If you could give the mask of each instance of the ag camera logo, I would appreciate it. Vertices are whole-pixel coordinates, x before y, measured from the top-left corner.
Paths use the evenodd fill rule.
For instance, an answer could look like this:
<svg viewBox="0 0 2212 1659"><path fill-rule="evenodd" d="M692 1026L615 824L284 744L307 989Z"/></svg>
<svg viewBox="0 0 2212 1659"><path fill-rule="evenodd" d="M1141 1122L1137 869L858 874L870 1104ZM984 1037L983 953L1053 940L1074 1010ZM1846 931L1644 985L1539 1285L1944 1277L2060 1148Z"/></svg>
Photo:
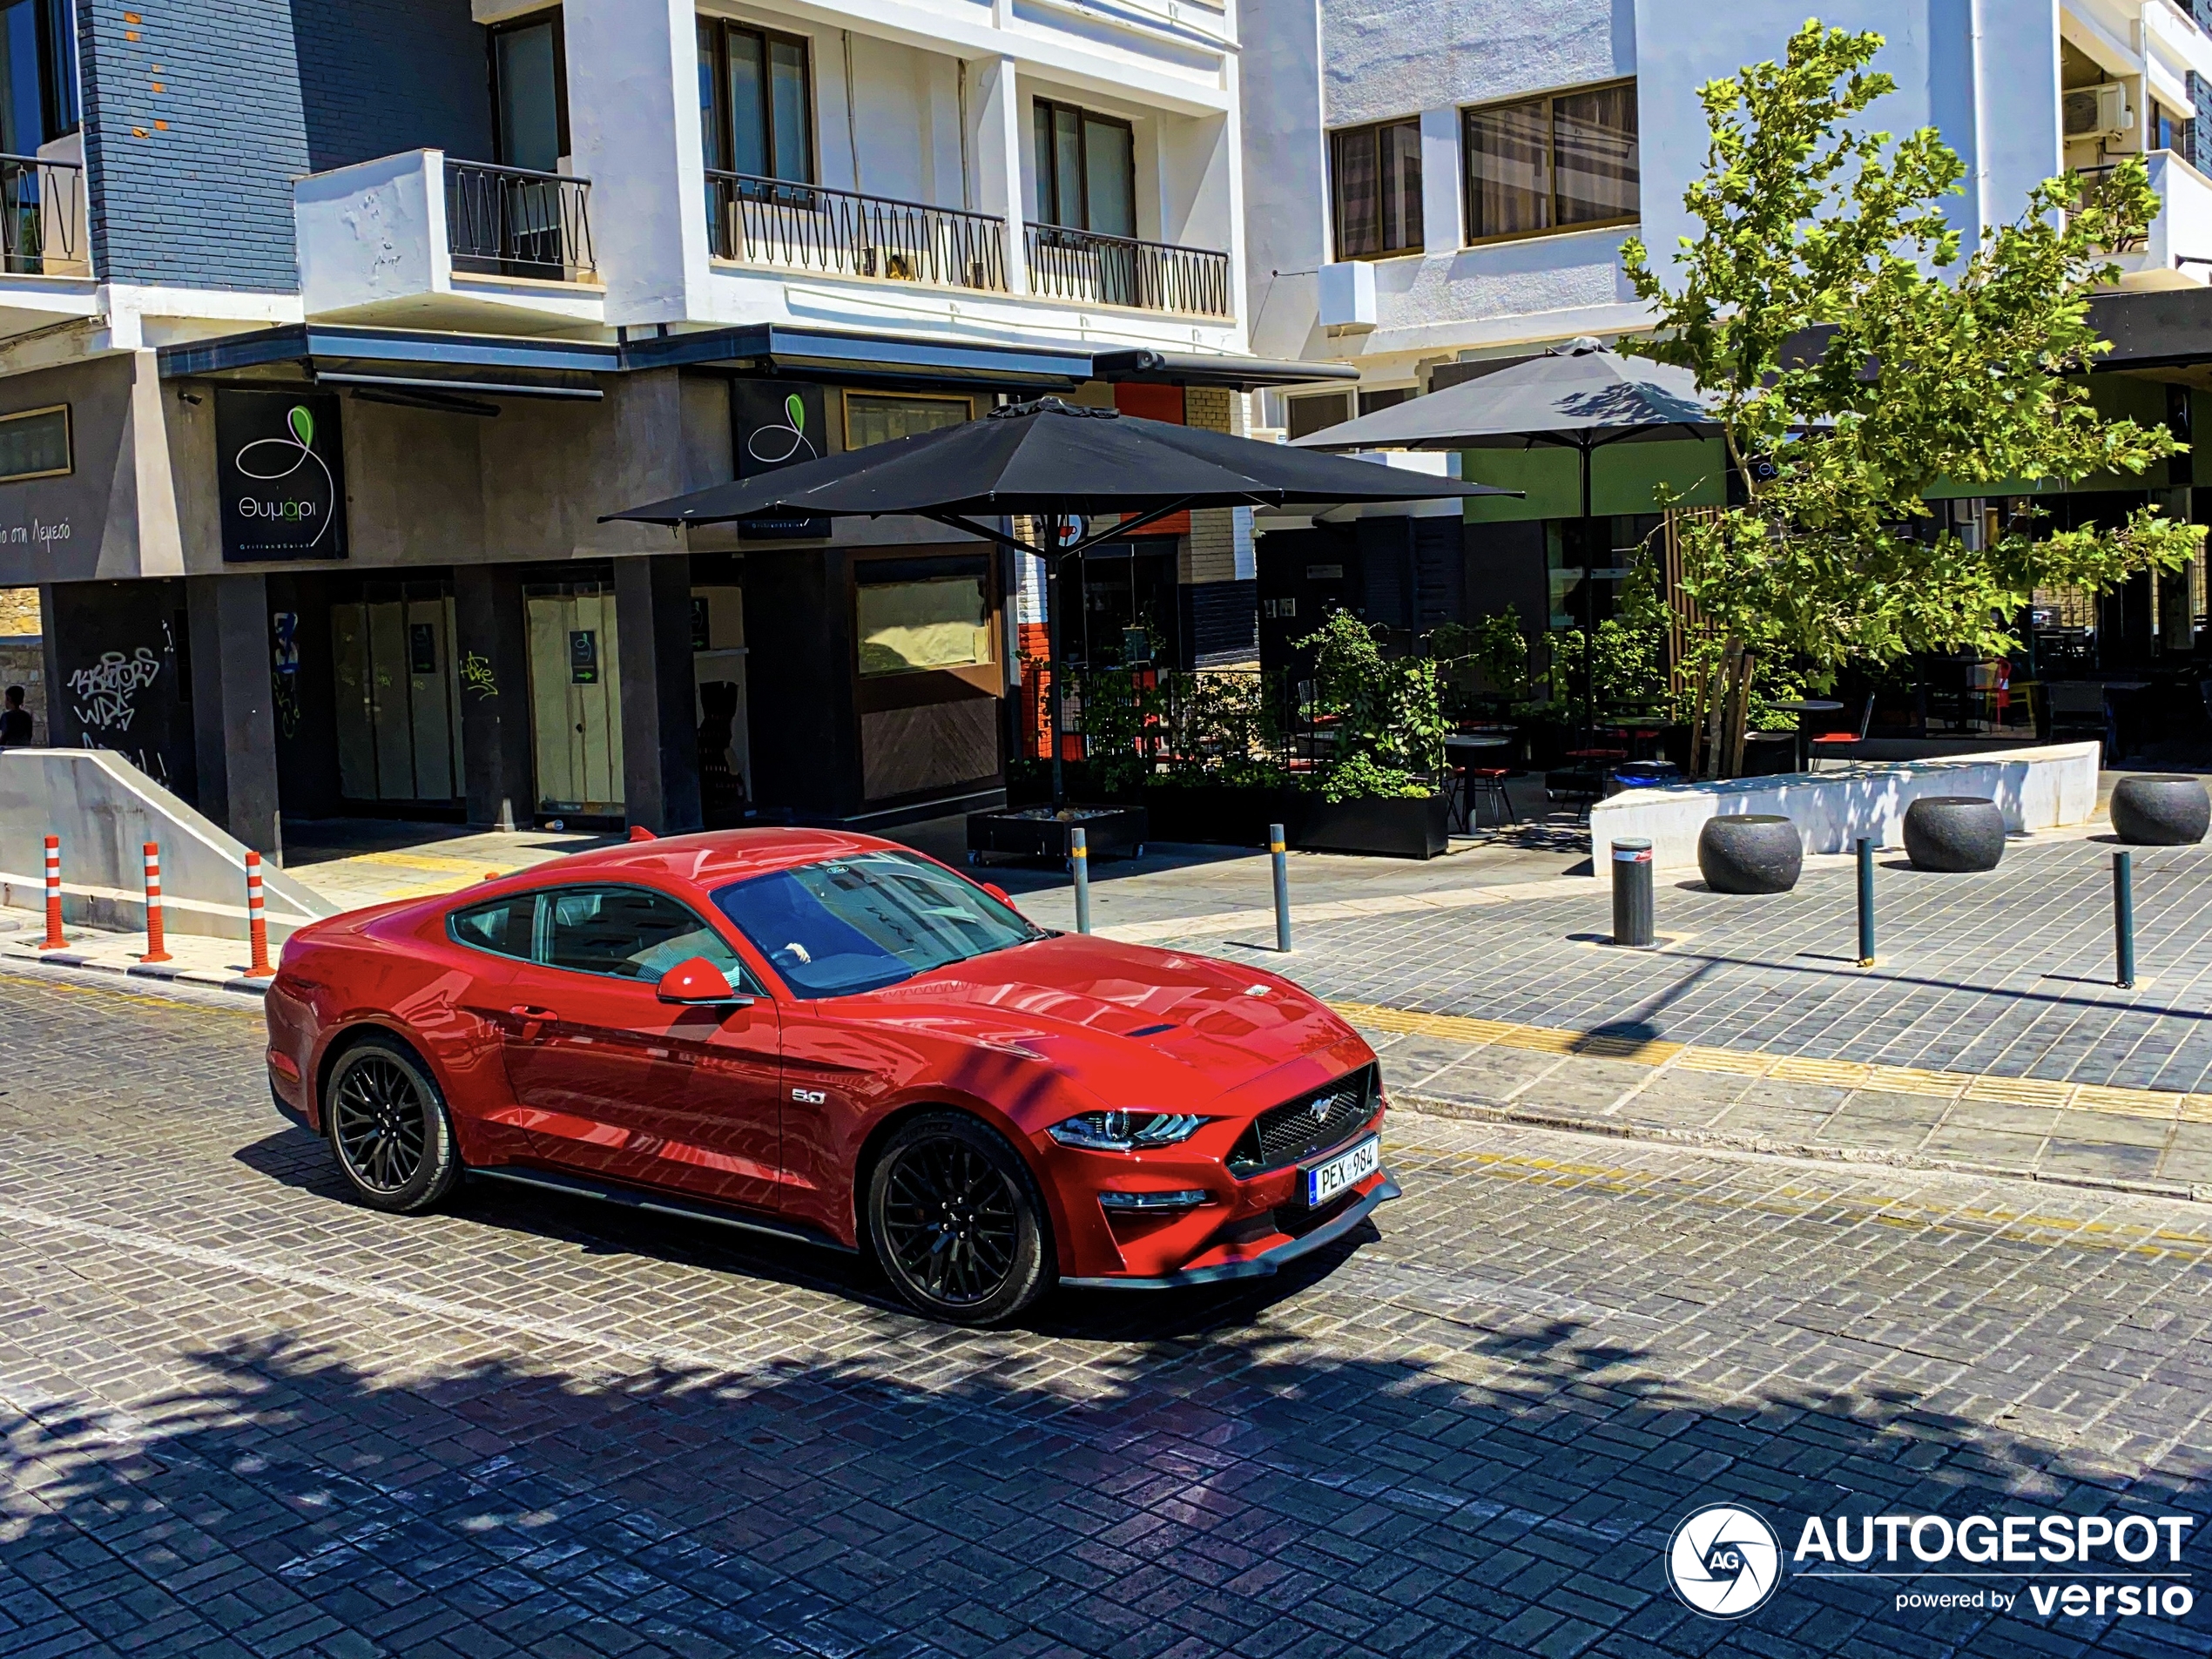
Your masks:
<svg viewBox="0 0 2212 1659"><path fill-rule="evenodd" d="M1668 1578L1676 1595L1692 1611L1711 1619L1735 1620L1750 1614L1770 1599L1779 1581L1782 1551L1776 1534L1758 1514L1737 1506L1721 1504L1698 1509L1679 1524L1670 1540L1666 1561Z"/></svg>

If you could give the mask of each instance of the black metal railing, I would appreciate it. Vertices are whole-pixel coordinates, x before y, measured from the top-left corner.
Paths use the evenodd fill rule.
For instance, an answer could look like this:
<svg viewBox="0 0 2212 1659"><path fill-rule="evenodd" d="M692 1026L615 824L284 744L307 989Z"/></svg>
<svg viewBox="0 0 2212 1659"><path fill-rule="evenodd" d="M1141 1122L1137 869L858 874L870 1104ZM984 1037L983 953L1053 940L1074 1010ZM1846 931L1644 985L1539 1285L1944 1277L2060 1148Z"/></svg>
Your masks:
<svg viewBox="0 0 2212 1659"><path fill-rule="evenodd" d="M449 252L456 272L572 282L595 280L596 271L588 209L590 180L527 169L448 159L444 169Z"/></svg>
<svg viewBox="0 0 2212 1659"><path fill-rule="evenodd" d="M1220 317L1231 316L1229 259L1224 253L1151 242L1057 226L1027 224L1025 246L1030 293L1052 298Z"/></svg>
<svg viewBox="0 0 2212 1659"><path fill-rule="evenodd" d="M90 274L84 236L83 170L79 164L0 153L0 257L10 274Z"/></svg>
<svg viewBox="0 0 2212 1659"><path fill-rule="evenodd" d="M1003 221L989 215L867 195L814 185L711 169L706 175L711 245L720 257L838 274L894 279L981 290L1006 289Z"/></svg>

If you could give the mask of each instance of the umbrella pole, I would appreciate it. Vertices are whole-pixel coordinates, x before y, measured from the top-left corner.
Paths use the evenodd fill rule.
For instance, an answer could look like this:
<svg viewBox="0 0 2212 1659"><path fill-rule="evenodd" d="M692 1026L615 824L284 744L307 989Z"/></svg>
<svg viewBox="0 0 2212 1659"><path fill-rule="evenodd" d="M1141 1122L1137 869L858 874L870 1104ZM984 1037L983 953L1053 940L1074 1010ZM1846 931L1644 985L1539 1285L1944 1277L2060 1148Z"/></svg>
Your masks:
<svg viewBox="0 0 2212 1659"><path fill-rule="evenodd" d="M1047 606L1049 666L1048 691L1052 804L1055 813L1066 805L1062 749L1063 605L1065 596L1064 556L1060 552L1062 538L1062 520L1057 513L1049 518Z"/></svg>
<svg viewBox="0 0 2212 1659"><path fill-rule="evenodd" d="M1584 548L1584 637L1585 747L1595 747L1595 565L1592 489L1592 459L1594 445L1586 442L1578 446L1581 468L1581 501Z"/></svg>

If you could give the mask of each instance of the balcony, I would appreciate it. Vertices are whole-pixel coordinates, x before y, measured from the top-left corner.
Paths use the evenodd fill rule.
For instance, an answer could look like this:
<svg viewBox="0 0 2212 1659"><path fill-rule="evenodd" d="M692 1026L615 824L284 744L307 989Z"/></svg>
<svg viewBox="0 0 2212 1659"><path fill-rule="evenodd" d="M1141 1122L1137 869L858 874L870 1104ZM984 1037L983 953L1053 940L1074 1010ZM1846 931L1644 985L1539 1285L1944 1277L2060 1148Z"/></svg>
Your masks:
<svg viewBox="0 0 2212 1659"><path fill-rule="evenodd" d="M2144 154L2151 185L2161 205L2142 236L2107 251L2121 273L2118 287L2126 292L2203 287L2212 280L2212 181L2174 152L2160 150ZM2114 167L2080 170L2092 192Z"/></svg>
<svg viewBox="0 0 2212 1659"><path fill-rule="evenodd" d="M1224 319L1231 316L1229 259L1227 253L1152 242L1055 226L1031 223L1026 226L1025 250L1030 292L1040 296L1069 301Z"/></svg>
<svg viewBox="0 0 2212 1659"><path fill-rule="evenodd" d="M876 278L994 293L1007 291L1002 221L992 216L747 174L708 172L708 236L717 258L841 276Z"/></svg>
<svg viewBox="0 0 2212 1659"><path fill-rule="evenodd" d="M307 318L419 327L490 330L513 334L591 332L604 322L604 298L592 248L589 179L450 158L427 148L304 178L295 184L295 220L304 309Z"/></svg>
<svg viewBox="0 0 2212 1659"><path fill-rule="evenodd" d="M27 333L60 321L93 315L98 304L87 238L87 199L83 165L68 159L0 154L0 336Z"/></svg>

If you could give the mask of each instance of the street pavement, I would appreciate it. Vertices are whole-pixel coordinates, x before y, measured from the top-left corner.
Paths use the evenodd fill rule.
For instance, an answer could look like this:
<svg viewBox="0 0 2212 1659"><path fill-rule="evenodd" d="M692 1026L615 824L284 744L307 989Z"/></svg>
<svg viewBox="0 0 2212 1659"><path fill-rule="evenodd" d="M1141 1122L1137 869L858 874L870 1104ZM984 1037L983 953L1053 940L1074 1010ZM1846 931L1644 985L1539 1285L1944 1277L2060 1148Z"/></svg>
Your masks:
<svg viewBox="0 0 2212 1659"><path fill-rule="evenodd" d="M992 1655L1187 1656L2172 1655L2212 1651L2212 1609L2166 1618L1899 1605L1908 1593L1984 1589L1973 1581L1789 1575L1759 1610L1734 1623L1696 1616L1670 1591L1661 1564L1675 1527L1703 1503L1748 1504L1792 1544L1810 1514L2212 1515L2212 1212L2202 1204L1978 1175L1814 1163L1399 1112L1386 1143L1406 1195L1355 1239L1256 1288L1163 1296L1057 1296L1020 1329L978 1335L921 1323L849 1264L534 1195L471 1190L449 1214L395 1219L348 1204L315 1142L269 1109L250 1004L13 974L0 979L0 1655ZM2163 1583L2203 1587L2208 1548L2199 1524Z"/></svg>

